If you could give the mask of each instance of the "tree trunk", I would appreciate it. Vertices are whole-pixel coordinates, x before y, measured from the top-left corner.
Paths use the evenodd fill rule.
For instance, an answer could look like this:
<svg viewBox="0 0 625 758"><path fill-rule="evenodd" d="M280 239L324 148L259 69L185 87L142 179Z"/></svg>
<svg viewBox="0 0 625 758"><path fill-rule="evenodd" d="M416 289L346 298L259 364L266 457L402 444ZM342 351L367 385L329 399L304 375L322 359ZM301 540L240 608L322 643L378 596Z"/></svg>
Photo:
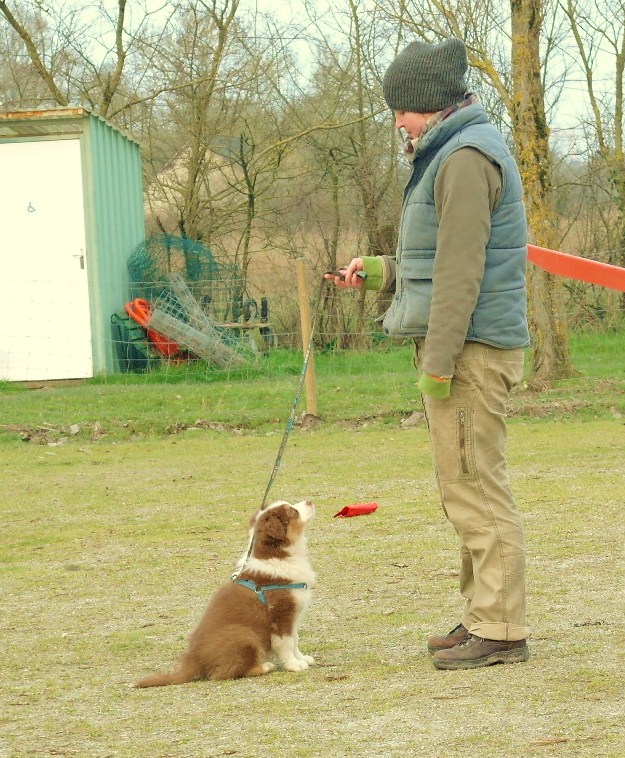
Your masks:
<svg viewBox="0 0 625 758"><path fill-rule="evenodd" d="M549 143L549 134L544 107L544 97L541 75L539 41L542 22L542 0L511 0L512 40L512 70L514 86L513 125L519 167L523 182L531 240L540 246L554 248L558 243L557 229L552 201L552 174ZM563 287L560 280L530 264L528 270L529 323L533 342L533 385L539 387L549 386L554 380L570 376L572 372L564 310Z"/></svg>

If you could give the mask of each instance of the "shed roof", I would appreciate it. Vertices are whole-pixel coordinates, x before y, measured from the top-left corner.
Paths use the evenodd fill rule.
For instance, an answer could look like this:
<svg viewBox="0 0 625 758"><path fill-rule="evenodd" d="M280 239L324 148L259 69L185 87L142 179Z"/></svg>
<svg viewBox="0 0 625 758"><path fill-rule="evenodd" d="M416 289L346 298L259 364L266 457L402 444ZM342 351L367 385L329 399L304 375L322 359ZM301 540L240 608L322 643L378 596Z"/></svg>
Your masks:
<svg viewBox="0 0 625 758"><path fill-rule="evenodd" d="M84 130L83 121L90 116L96 118L121 133L119 129L99 116L82 107L68 107L62 108L0 112L0 138L25 137L49 137L72 134L80 134ZM125 134L123 136L132 141L137 141Z"/></svg>

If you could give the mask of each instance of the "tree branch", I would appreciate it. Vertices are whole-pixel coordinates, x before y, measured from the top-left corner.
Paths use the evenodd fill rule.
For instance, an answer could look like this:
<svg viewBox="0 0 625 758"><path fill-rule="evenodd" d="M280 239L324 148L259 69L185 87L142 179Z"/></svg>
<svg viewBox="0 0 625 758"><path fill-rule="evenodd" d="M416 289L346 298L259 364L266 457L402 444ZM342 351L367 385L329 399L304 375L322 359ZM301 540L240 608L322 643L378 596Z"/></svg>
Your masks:
<svg viewBox="0 0 625 758"><path fill-rule="evenodd" d="M46 67L38 53L35 45L31 36L27 30L13 14L7 5L6 0L0 0L0 12L22 40L25 46L32 64L54 99L60 105L65 106L69 104L69 101L57 87L51 74Z"/></svg>

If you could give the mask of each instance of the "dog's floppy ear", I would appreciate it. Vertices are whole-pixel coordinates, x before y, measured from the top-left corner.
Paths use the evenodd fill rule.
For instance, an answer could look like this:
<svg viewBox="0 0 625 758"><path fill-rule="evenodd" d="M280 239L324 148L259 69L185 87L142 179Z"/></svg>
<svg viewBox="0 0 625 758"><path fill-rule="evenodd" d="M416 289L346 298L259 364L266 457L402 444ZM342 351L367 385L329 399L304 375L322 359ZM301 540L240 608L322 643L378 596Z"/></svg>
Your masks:
<svg viewBox="0 0 625 758"><path fill-rule="evenodd" d="M259 527L259 531L261 531L264 536L270 539L280 541L286 537L287 525L286 521L279 512L270 512Z"/></svg>

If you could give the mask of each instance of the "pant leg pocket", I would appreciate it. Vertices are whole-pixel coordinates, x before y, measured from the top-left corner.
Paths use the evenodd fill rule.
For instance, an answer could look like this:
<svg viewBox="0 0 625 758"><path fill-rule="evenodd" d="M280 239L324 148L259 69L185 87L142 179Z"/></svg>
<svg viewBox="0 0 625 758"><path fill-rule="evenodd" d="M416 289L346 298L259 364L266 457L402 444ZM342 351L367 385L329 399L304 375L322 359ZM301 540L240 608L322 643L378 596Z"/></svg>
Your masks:
<svg viewBox="0 0 625 758"><path fill-rule="evenodd" d="M449 400L438 400L424 396L423 398L430 435L435 470L440 484L466 481L474 478L476 474L474 432L474 409L469 403L455 403Z"/></svg>
<svg viewBox="0 0 625 758"><path fill-rule="evenodd" d="M475 475L474 432L473 414L472 409L464 407L458 407L456 411L457 448L459 463L459 474L460 478L469 478Z"/></svg>

